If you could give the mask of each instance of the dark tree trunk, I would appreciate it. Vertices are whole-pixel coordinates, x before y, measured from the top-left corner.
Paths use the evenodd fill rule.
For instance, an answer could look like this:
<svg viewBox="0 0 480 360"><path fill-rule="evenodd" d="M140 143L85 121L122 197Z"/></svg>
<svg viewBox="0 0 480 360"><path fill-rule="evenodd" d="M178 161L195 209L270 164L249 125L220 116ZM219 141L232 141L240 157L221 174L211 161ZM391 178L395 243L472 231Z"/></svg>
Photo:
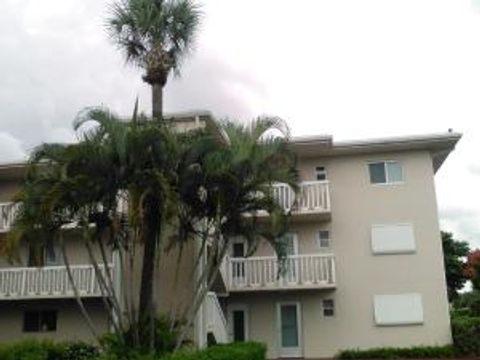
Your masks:
<svg viewBox="0 0 480 360"><path fill-rule="evenodd" d="M163 112L163 85L162 85L158 83L151 84L152 88L152 114L154 118L158 119L162 118Z"/></svg>
<svg viewBox="0 0 480 360"><path fill-rule="evenodd" d="M152 351L154 340L153 329L155 313L154 294L155 268L155 260L160 233L160 222L159 205L157 200L151 198L146 200L145 225L144 250L139 305L139 318L140 326L148 326L148 342ZM139 331L145 335L145 332Z"/></svg>

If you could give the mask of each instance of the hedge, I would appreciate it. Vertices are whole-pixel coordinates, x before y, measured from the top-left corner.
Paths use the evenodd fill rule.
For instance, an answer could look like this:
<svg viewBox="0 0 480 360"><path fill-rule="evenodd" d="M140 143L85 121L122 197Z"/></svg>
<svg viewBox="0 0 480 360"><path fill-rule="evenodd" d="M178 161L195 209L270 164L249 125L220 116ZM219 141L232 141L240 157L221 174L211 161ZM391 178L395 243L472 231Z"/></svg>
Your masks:
<svg viewBox="0 0 480 360"><path fill-rule="evenodd" d="M452 358L456 356L457 352L454 346L450 345L445 346L419 346L408 348L376 348L365 350L343 350L336 356L341 359L395 359L406 358L404 359L413 358Z"/></svg>
<svg viewBox="0 0 480 360"><path fill-rule="evenodd" d="M27 340L8 345L0 345L0 360L88 360L95 359L98 355L98 351L94 346L81 342L69 342L55 343L51 341L45 341Z"/></svg>
<svg viewBox="0 0 480 360"><path fill-rule="evenodd" d="M162 358L162 360L265 360L266 356L266 347L264 344L253 342L244 342L242 343L236 343L213 346L200 351L181 351L170 354Z"/></svg>
<svg viewBox="0 0 480 360"><path fill-rule="evenodd" d="M453 340L456 348L459 354L464 355L480 355L480 317L456 317L451 319L452 332Z"/></svg>
<svg viewBox="0 0 480 360"><path fill-rule="evenodd" d="M98 350L94 346L80 342L72 342L56 343L49 341L42 341L28 340L13 344L0 346L0 360L118 360L117 355L104 353L100 355ZM263 344L251 342L220 345L216 345L200 351L188 350L179 351L162 357L150 355L141 355L129 357L129 360L265 360L266 352L266 348Z"/></svg>

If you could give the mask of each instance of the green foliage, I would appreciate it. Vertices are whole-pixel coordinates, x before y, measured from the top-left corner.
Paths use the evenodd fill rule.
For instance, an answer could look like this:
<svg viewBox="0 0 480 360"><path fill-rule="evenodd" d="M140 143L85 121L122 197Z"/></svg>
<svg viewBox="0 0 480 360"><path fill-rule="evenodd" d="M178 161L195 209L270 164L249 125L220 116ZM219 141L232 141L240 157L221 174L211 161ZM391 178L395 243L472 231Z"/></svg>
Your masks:
<svg viewBox="0 0 480 360"><path fill-rule="evenodd" d="M250 342L243 343L236 343L221 345L216 345L201 351L181 351L170 354L164 357L162 360L264 360L266 356L266 346L260 343Z"/></svg>
<svg viewBox="0 0 480 360"><path fill-rule="evenodd" d="M56 343L49 341L43 341L27 340L13 344L0 346L0 360L161 360L265 360L266 348L263 344L250 342L248 343L238 343L222 345L218 345L199 351L190 350L190 351L185 350L174 353L141 354L130 351L126 348L122 348L125 353L120 352L120 349L107 349L101 354L94 346L80 342L72 342Z"/></svg>
<svg viewBox="0 0 480 360"><path fill-rule="evenodd" d="M480 317L457 316L457 317L452 318L451 324L452 326L452 334L455 347L458 353L462 355L480 355Z"/></svg>
<svg viewBox="0 0 480 360"><path fill-rule="evenodd" d="M138 326L138 330L140 343L140 347L136 347L134 338L135 334L135 329L130 328L125 334L118 335L113 333L107 334L101 338L101 344L105 351L107 353L117 359L129 359L149 352L149 336L145 333L150 330L148 326L139 326L135 324L134 326ZM175 330L170 330L169 322L164 318L157 318L155 321L155 343L154 348L156 357L162 356L173 351L176 345L177 333Z"/></svg>
<svg viewBox="0 0 480 360"><path fill-rule="evenodd" d="M461 316L480 317L480 291L476 290L470 292L459 294L458 298L453 302L453 307L452 314L455 318L455 316Z"/></svg>
<svg viewBox="0 0 480 360"><path fill-rule="evenodd" d="M184 57L192 50L195 35L199 27L201 18L201 12L198 6L192 0L166 0L162 1L150 0L118 0L110 7L110 16L107 20L107 29L112 39L124 52L126 60L135 64L145 69L144 80L151 84L160 82L163 87L166 77L171 69L178 70Z"/></svg>
<svg viewBox="0 0 480 360"><path fill-rule="evenodd" d="M450 345L445 346L419 346L408 348L377 348L365 350L343 350L336 356L341 359L391 359L412 358L410 359L419 358L452 358L456 356L456 351L454 347Z"/></svg>
<svg viewBox="0 0 480 360"><path fill-rule="evenodd" d="M467 242L454 240L452 233L442 231L441 234L444 257L448 296L449 300L452 301L458 297L458 291L462 289L468 279L467 275L465 273L465 266L466 264L465 259L470 250Z"/></svg>
<svg viewBox="0 0 480 360"><path fill-rule="evenodd" d="M56 343L49 341L43 341L28 340L9 345L4 345L0 346L0 360L91 360L96 358L100 352L92 345L81 342L72 342Z"/></svg>

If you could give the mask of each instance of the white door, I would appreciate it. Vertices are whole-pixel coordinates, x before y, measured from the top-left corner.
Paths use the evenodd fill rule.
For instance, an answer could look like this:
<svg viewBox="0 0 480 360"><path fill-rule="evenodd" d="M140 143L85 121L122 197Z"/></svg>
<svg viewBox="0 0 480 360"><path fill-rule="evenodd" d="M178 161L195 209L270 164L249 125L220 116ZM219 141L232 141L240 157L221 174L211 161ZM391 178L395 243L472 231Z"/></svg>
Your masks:
<svg viewBox="0 0 480 360"><path fill-rule="evenodd" d="M279 334L279 357L284 358L303 357L303 352L301 326L301 307L299 302L293 302L289 303L279 303L277 310L277 319Z"/></svg>

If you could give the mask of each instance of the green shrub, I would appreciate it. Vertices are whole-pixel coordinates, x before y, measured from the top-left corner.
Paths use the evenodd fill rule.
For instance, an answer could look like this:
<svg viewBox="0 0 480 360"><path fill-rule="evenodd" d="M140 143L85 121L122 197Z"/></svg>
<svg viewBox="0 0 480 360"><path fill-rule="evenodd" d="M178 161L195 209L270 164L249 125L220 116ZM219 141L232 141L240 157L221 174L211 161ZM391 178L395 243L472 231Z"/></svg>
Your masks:
<svg viewBox="0 0 480 360"><path fill-rule="evenodd" d="M26 340L13 344L0 346L0 360L92 360L98 355L98 351L94 346L81 342L72 342L56 343L49 341Z"/></svg>
<svg viewBox="0 0 480 360"><path fill-rule="evenodd" d="M453 302L453 315L466 315L474 317L480 317L480 291L476 290L460 294L458 298Z"/></svg>
<svg viewBox="0 0 480 360"><path fill-rule="evenodd" d="M456 356L456 351L454 347L450 345L445 346L419 346L408 348L377 348L365 350L343 350L336 356L341 359L389 359L412 358L452 358Z"/></svg>
<svg viewBox="0 0 480 360"><path fill-rule="evenodd" d="M451 323L452 327L452 334L455 347L460 355L480 355L480 317L475 317L459 316L452 319Z"/></svg>
<svg viewBox="0 0 480 360"><path fill-rule="evenodd" d="M244 343L236 343L220 345L216 345L200 351L191 351L185 350L170 354L161 359L164 360L265 360L266 356L266 348L263 344L252 342L246 342Z"/></svg>
<svg viewBox="0 0 480 360"><path fill-rule="evenodd" d="M130 329L120 336L116 334L112 333L104 335L100 341L103 348L107 354L114 356L120 360L134 358L142 354L147 354L149 351L149 333L148 335L149 326L140 324L138 325L139 333L140 347L135 346L134 335L133 329ZM156 358L160 357L174 350L176 344L177 334L175 330L170 330L169 322L163 317L155 319L155 341L154 345Z"/></svg>

